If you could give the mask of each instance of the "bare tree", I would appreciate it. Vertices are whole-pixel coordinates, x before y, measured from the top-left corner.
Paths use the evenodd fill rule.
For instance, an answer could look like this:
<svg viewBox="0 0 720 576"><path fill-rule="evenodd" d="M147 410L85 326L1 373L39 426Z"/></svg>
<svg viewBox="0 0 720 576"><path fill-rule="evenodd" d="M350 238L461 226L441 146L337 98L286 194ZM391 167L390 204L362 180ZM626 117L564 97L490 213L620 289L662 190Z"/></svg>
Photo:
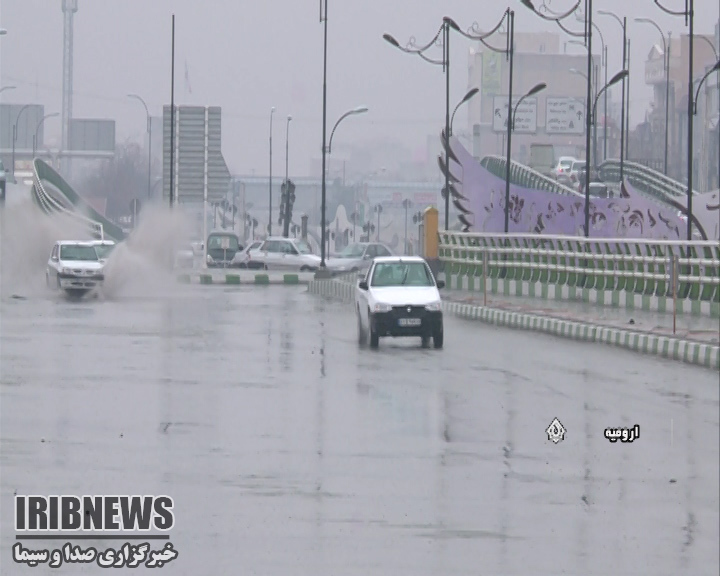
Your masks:
<svg viewBox="0 0 720 576"><path fill-rule="evenodd" d="M130 208L130 203L133 198L145 198L147 194L147 158L142 148L137 144L128 142L118 147L114 158L110 162L105 162L93 173L87 178L81 187L86 198L102 198L107 200L106 217L113 219L131 215Z"/></svg>

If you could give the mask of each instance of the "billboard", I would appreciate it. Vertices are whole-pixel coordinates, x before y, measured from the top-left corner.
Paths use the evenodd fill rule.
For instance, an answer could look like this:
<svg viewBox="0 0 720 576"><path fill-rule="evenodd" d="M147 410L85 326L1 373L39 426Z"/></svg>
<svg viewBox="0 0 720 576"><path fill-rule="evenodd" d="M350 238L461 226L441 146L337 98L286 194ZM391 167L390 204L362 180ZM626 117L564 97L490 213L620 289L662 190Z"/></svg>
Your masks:
<svg viewBox="0 0 720 576"><path fill-rule="evenodd" d="M221 107L179 106L175 110L174 145L174 166L173 183L175 198L180 202L203 202L205 187L205 171L207 167L207 189L208 201L217 202L231 191L231 177L221 151ZM163 113L163 195L169 198L170 188L170 106L164 106Z"/></svg>
<svg viewBox="0 0 720 576"><path fill-rule="evenodd" d="M482 78L481 83L482 91L482 95L492 95L496 94L500 91L501 77L501 62L502 54L488 50L485 50L482 54Z"/></svg>
<svg viewBox="0 0 720 576"><path fill-rule="evenodd" d="M533 97L529 97L524 99L517 109L515 116L515 124L513 132L518 133L529 133L533 134L537 132L537 98ZM507 96L495 96L493 99L493 132L507 132L508 108L508 97ZM517 97L512 100L513 110L521 97Z"/></svg>
<svg viewBox="0 0 720 576"><path fill-rule="evenodd" d="M9 150L13 147L13 128L17 122L17 129L15 145L16 150L32 151L33 138L37 132L39 142L43 142L43 126L41 122L44 115L44 106L33 104L28 105L20 104L0 104L0 149Z"/></svg>
<svg viewBox="0 0 720 576"><path fill-rule="evenodd" d="M96 151L115 152L115 121L106 119L78 119L72 118L69 120L68 139L68 149L72 151Z"/></svg>
<svg viewBox="0 0 720 576"><path fill-rule="evenodd" d="M585 133L585 103L580 99L569 97L548 97L546 100L546 134L564 134L581 135Z"/></svg>

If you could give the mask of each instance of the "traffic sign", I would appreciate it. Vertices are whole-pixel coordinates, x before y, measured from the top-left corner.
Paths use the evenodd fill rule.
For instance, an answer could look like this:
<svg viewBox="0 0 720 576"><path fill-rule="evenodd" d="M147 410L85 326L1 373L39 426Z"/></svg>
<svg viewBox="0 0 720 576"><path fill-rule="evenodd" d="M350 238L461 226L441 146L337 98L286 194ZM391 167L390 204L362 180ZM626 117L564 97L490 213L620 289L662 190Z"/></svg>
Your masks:
<svg viewBox="0 0 720 576"><path fill-rule="evenodd" d="M537 98L533 97L529 97L524 99L517 109L515 116L515 123L513 132L518 133L536 133L537 129ZM508 106L508 96L495 96L493 99L493 131L499 133L507 131ZM514 109L521 97L513 98L512 104Z"/></svg>
<svg viewBox="0 0 720 576"><path fill-rule="evenodd" d="M584 134L585 130L585 105L581 99L569 97L548 97L546 100L546 133L551 134Z"/></svg>

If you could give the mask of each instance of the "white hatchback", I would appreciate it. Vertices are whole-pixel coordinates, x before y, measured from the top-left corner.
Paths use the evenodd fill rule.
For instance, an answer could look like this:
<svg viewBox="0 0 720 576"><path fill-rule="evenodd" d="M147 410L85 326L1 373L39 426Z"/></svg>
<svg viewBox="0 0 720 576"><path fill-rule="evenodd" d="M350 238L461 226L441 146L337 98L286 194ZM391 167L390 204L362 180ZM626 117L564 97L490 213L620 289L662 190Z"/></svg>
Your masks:
<svg viewBox="0 0 720 576"><path fill-rule="evenodd" d="M315 271L319 268L321 260L317 255L313 254L309 246L304 240L291 238L277 237L270 237L265 240L260 247L248 251L249 260L245 262L248 268L260 268L268 270L305 271Z"/></svg>
<svg viewBox="0 0 720 576"><path fill-rule="evenodd" d="M371 265L364 279L358 282L355 299L359 342L363 345L369 337L370 347L375 348L379 345L379 338L384 336L401 337L420 337L424 348L428 345L431 337L435 348L442 348L444 339L442 304L439 292L445 285L442 280L436 281L430 267L423 258L394 256L376 258Z"/></svg>

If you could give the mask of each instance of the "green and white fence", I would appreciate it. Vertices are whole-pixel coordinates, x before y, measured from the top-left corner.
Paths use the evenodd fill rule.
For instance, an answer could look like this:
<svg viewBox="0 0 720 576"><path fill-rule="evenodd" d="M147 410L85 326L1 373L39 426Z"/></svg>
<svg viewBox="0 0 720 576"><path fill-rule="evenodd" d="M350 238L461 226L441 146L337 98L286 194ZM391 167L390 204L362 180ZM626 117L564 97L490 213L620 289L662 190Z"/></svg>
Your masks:
<svg viewBox="0 0 720 576"><path fill-rule="evenodd" d="M709 241L662 241L626 239L588 239L573 237L520 234L510 235L479 234L443 231L439 233L439 257L444 266L448 288L483 292L487 288L490 292L512 295L589 301L604 305L720 316L720 244Z"/></svg>

